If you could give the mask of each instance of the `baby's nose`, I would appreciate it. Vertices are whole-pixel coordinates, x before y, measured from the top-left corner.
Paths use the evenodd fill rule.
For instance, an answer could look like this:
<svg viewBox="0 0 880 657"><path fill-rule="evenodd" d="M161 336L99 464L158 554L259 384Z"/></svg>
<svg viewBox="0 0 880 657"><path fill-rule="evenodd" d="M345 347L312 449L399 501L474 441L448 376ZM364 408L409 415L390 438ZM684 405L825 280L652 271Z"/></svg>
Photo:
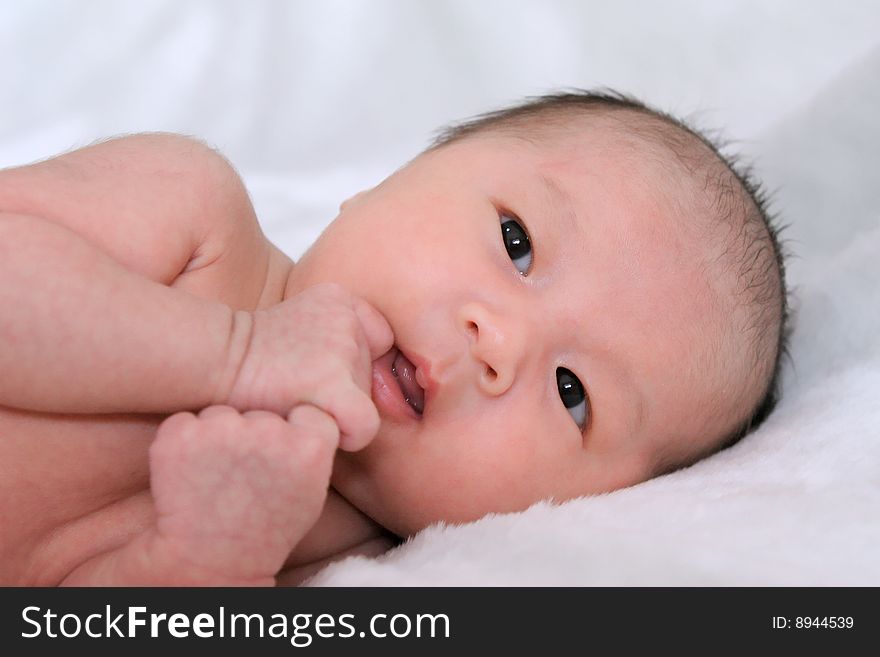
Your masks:
<svg viewBox="0 0 880 657"><path fill-rule="evenodd" d="M492 311L482 304L473 302L463 305L458 314L458 326L467 338L470 354L479 367L478 384L491 396L502 394L512 385L523 358L525 349L525 331L508 317Z"/></svg>

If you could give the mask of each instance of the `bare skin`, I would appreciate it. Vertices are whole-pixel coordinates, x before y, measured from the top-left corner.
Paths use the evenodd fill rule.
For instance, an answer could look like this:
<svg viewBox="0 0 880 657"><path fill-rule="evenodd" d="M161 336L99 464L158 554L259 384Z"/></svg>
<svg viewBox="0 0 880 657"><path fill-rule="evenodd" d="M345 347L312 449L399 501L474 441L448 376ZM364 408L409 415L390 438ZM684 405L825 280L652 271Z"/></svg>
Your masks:
<svg viewBox="0 0 880 657"><path fill-rule="evenodd" d="M0 316L0 336L14 348L0 351L0 435L3 526L17 529L3 536L1 578L31 583L122 580L192 583L194 566L174 575L172 565L206 544L201 531L251 523L250 513L231 519L203 499L195 515L162 485L197 504L201 487L188 488L170 446L191 441L204 469L240 473L241 499L265 500L252 492L266 478L276 482L280 500L307 485L319 498L332 484L316 524L299 541L286 534L291 550L274 581L292 583L352 549L375 553L394 544L390 534L408 537L435 521L468 522L491 512L519 511L542 499L565 500L633 485L651 477L657 452L691 449L730 429L736 419L719 400L736 399L736 387L717 368L742 346L719 339L719 330L732 312L729 275L711 269L716 258L657 159L598 124L590 124L579 140L532 143L500 135L477 136L423 155L373 188L353 197L296 266L262 237L240 182L219 156L183 137L141 135L0 175L0 306L17 310ZM252 571L232 542L225 546L226 561L205 557L208 581L223 574L232 583L267 583L274 573ZM278 441L313 443L279 475L271 458L249 462L230 433L257 449L264 433L269 455ZM393 379L395 349L409 357L408 372L423 390L423 413L408 407ZM296 471L296 462L327 472L314 451L333 458L328 483ZM175 538L153 552L142 544L164 526L178 528ZM289 418L301 404L325 413L304 420L311 432ZM303 494L302 517L314 513L315 498ZM289 517L265 534L276 534L296 519Z"/></svg>
<svg viewBox="0 0 880 657"><path fill-rule="evenodd" d="M269 388L242 385L242 362L233 381L213 374L212 337L222 353L235 350L234 332L211 334L211 317L237 312L256 313L279 305L294 263L264 239L239 179L218 155L195 142L169 135L145 135L106 143L39 164L1 172L0 191L4 238L25 262L42 262L39 282L7 280L0 295L6 307L23 306L22 284L55 314L32 331L10 323L3 325L4 361L8 384L0 392L0 485L4 502L0 507L0 581L10 584L295 584L336 558L353 554L379 555L393 545L394 538L328 486L333 457L341 437L355 450L369 442L378 420L369 399L370 349L386 352L392 337L362 338L358 383L364 397L336 418L308 401L328 405L299 389L300 404L265 397ZM119 316L156 324L155 354L126 345L113 352L114 336L104 336L90 347L73 324L84 319L94 322L93 334L119 324ZM162 322L145 321L163 303L168 318L182 318L195 306L203 329L190 334L175 326L179 363L161 348ZM107 316L88 315L90 300L107 306ZM221 399L204 393L229 383ZM113 232L113 224L124 221L126 234ZM218 504L221 494L242 504ZM165 297L157 282L178 294ZM51 356L52 344L69 353ZM259 359L250 358L251 370L259 370ZM257 494L267 485L273 496ZM80 385L64 384L77 376ZM76 296L91 283L85 297Z"/></svg>

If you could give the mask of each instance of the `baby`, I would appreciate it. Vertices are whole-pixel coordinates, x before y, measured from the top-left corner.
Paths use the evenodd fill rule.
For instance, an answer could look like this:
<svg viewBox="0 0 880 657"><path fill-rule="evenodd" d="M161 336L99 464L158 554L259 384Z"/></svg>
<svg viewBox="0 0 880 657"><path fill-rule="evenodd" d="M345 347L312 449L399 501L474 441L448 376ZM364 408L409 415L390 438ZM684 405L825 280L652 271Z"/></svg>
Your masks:
<svg viewBox="0 0 880 657"><path fill-rule="evenodd" d="M338 216L296 264L265 239L240 178L222 157L194 139L166 134L123 136L0 175L0 584L246 585L297 584L331 561L353 554L377 555L435 521L466 522L492 512L519 511L542 499L564 500L626 487L690 464L733 443L762 421L775 405L779 367L787 336L786 288L779 243L760 191L707 141L674 119L616 93L575 92L540 97L445 130L431 147L378 185L343 202Z"/></svg>

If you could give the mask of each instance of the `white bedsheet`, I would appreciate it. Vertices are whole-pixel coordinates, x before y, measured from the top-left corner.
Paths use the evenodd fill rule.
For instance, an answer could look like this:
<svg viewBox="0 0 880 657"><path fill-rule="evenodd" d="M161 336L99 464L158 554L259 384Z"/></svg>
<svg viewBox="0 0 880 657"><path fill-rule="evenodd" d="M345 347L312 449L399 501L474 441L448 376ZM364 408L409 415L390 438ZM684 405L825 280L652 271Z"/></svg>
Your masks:
<svg viewBox="0 0 880 657"><path fill-rule="evenodd" d="M762 428L734 447L688 469L632 488L555 506L541 503L522 513L488 517L464 526L435 526L379 559L354 558L332 565L311 580L312 585L460 585L815 584L880 585L880 246L880 10L874 2L829 3L800 1L717 3L692 2L460 1L209 2L205 1L73 2L45 1L0 3L0 167L37 159L117 133L165 129L200 136L226 153L244 176L268 236L297 258L333 217L341 199L378 181L426 144L431 131L444 122L551 89L605 85L629 92L739 140L733 150L748 154L776 196L776 208L792 226L782 234L799 257L788 265L797 314L792 349L794 366L785 366L783 401Z"/></svg>

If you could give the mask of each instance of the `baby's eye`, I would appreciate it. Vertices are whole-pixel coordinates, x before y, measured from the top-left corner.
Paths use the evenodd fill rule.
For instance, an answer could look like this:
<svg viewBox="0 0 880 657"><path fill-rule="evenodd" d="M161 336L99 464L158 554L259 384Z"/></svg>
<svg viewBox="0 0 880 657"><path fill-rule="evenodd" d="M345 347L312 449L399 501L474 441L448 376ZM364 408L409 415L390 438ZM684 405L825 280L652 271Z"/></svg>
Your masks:
<svg viewBox="0 0 880 657"><path fill-rule="evenodd" d="M532 261L530 241L528 235L519 223L510 217L505 215L501 215L501 225L503 240L508 254L523 276L527 276Z"/></svg>
<svg viewBox="0 0 880 657"><path fill-rule="evenodd" d="M584 388L576 376L569 370L565 368L557 368L556 372L558 388L564 405L570 412L581 431L585 430L589 417L589 413L587 400Z"/></svg>

